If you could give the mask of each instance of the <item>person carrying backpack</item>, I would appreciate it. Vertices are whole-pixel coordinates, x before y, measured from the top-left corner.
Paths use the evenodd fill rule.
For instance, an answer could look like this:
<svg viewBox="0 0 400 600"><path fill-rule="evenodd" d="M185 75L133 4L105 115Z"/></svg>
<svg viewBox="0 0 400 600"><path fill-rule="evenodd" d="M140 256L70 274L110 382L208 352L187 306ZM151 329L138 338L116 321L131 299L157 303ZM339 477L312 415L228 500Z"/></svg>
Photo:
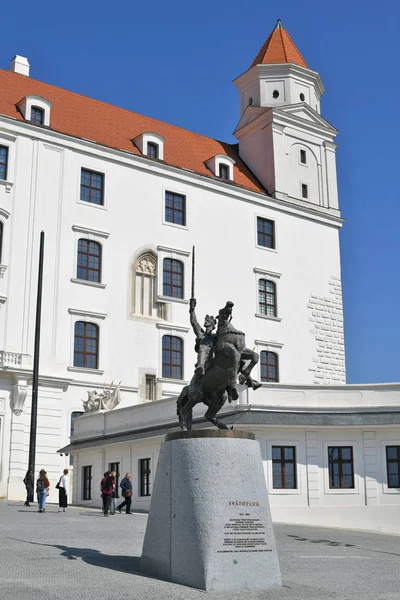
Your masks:
<svg viewBox="0 0 400 600"><path fill-rule="evenodd" d="M38 501L39 509L38 507L38 512L45 513L46 498L49 493L50 483L46 476L47 474L45 470L41 468L39 475L39 477L36 482L36 489Z"/></svg>
<svg viewBox="0 0 400 600"><path fill-rule="evenodd" d="M101 495L103 502L103 508L104 516L109 516L111 506L112 496L115 486L115 484L111 475L110 471L106 471L102 480L100 484Z"/></svg>

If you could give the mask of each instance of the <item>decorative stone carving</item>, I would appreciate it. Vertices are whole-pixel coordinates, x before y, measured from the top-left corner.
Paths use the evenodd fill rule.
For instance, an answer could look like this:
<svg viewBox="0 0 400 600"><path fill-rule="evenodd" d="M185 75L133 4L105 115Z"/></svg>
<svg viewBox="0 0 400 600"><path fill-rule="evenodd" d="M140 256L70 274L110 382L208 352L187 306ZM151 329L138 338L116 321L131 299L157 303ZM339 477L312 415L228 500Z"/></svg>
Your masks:
<svg viewBox="0 0 400 600"><path fill-rule="evenodd" d="M6 367L21 368L22 364L22 354L12 352L0 351L0 367ZM0 302L1 304L1 297Z"/></svg>
<svg viewBox="0 0 400 600"><path fill-rule="evenodd" d="M16 416L20 416L22 414L28 390L28 386L24 385L14 385L10 397L10 407L12 411Z"/></svg>
<svg viewBox="0 0 400 600"><path fill-rule="evenodd" d="M140 258L136 266L136 272L142 274L152 276L156 276L156 260L151 253L147 253L142 257Z"/></svg>
<svg viewBox="0 0 400 600"><path fill-rule="evenodd" d="M84 410L86 412L97 412L101 410L112 410L118 406L121 400L120 393L120 382L114 389L112 382L109 387L103 386L103 390L100 394L96 390L88 391L88 398L86 401L82 401Z"/></svg>

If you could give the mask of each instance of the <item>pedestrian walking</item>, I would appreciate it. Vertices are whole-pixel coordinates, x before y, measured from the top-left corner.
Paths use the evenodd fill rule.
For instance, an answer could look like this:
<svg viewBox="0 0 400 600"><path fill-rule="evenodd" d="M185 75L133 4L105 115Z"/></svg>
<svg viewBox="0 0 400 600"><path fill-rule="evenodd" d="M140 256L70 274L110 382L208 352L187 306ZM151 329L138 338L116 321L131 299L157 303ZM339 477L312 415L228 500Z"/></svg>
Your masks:
<svg viewBox="0 0 400 600"><path fill-rule="evenodd" d="M124 500L117 508L118 512L121 513L123 507L126 506L126 514L132 514L131 512L132 490L132 486L131 475L128 471L125 476L120 482L120 486L122 490L122 495Z"/></svg>
<svg viewBox="0 0 400 600"><path fill-rule="evenodd" d="M108 470L104 475L104 476L100 484L101 494L103 501L103 508L104 516L109 516L109 512L111 508L112 495L114 486L113 479L110 472Z"/></svg>
<svg viewBox="0 0 400 600"><path fill-rule="evenodd" d="M65 512L68 505L67 501L68 489L69 478L68 477L68 469L64 469L63 474L60 478L56 488L58 488L59 494L59 508L58 512Z"/></svg>
<svg viewBox="0 0 400 600"><path fill-rule="evenodd" d="M110 508L110 513L111 515L115 515L117 503L116 498L117 494L116 477L116 472L112 470L111 475L113 482L113 490L111 503Z"/></svg>
<svg viewBox="0 0 400 600"><path fill-rule="evenodd" d="M30 506L30 502L33 502L34 484L34 477L33 473L31 469L28 469L25 476L23 480L26 490L26 500L24 504L24 505L29 507Z"/></svg>
<svg viewBox="0 0 400 600"><path fill-rule="evenodd" d="M36 482L36 489L39 508L38 507L38 512L43 513L45 512L46 499L50 492L50 483L46 475L47 475L46 470L42 469L39 473L39 477Z"/></svg>

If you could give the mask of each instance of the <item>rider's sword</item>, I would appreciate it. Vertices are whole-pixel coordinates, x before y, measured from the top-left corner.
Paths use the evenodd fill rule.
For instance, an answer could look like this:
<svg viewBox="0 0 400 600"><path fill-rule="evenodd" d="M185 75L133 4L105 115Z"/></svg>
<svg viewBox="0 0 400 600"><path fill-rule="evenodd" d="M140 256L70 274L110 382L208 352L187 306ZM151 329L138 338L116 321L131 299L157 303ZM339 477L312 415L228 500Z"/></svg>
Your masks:
<svg viewBox="0 0 400 600"><path fill-rule="evenodd" d="M191 298L195 298L195 246L193 246L192 253L192 269L191 288Z"/></svg>

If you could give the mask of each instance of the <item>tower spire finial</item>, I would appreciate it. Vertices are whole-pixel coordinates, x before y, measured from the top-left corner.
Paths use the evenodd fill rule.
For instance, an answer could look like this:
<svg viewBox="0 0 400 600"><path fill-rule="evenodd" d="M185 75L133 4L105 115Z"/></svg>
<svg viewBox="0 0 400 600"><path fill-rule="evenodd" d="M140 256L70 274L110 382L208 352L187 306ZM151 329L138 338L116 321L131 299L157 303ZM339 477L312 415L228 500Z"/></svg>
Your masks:
<svg viewBox="0 0 400 600"><path fill-rule="evenodd" d="M256 65L267 64L292 63L308 69L308 66L291 39L288 33L284 28L280 19L278 19L275 27L270 34L252 63L250 67L251 68Z"/></svg>

